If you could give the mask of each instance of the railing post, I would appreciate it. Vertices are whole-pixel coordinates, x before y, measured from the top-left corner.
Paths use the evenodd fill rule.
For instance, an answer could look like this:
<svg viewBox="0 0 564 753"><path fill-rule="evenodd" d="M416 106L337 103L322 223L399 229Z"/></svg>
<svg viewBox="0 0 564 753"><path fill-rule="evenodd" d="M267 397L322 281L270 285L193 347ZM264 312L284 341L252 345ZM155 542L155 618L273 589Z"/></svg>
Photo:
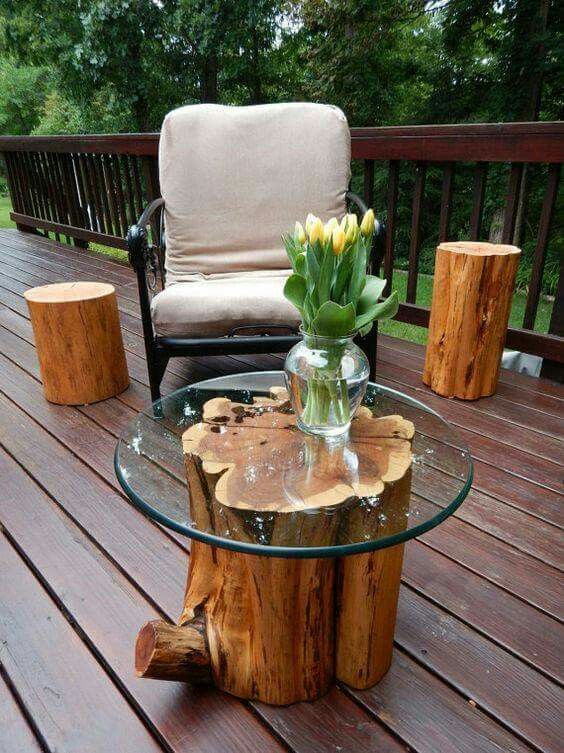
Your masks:
<svg viewBox="0 0 564 753"><path fill-rule="evenodd" d="M550 322L548 332L553 335L564 337L564 254L561 254L560 259L559 279ZM545 358L542 365L541 372L541 376L563 383L564 383L564 364L556 361Z"/></svg>

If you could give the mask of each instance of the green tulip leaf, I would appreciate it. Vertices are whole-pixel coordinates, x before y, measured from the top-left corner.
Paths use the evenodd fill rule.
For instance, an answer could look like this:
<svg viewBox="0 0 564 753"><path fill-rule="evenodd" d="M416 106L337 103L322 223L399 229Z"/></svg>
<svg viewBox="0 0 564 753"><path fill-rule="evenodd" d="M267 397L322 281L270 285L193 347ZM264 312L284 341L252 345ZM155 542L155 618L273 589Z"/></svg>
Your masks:
<svg viewBox="0 0 564 753"><path fill-rule="evenodd" d="M394 317L399 307L399 303L397 291L394 291L388 298L381 302L373 304L361 315L356 317L356 328L360 330L373 321Z"/></svg>
<svg viewBox="0 0 564 753"><path fill-rule="evenodd" d="M297 274L293 274L288 277L284 286L284 295L301 313L303 310L304 302L307 292L307 284L305 278Z"/></svg>
<svg viewBox="0 0 564 753"><path fill-rule="evenodd" d="M354 259L354 255L350 253L344 253L338 258L340 259L335 278L335 282L333 288L332 299L337 302L340 301L347 287Z"/></svg>
<svg viewBox="0 0 564 753"><path fill-rule="evenodd" d="M306 257L304 252L300 252L296 257L294 264L294 268L295 272L305 278L307 273L306 270Z"/></svg>
<svg viewBox="0 0 564 753"><path fill-rule="evenodd" d="M354 304L356 311L356 306L365 286L366 280L366 250L362 244L357 244L357 248L349 283L347 300Z"/></svg>
<svg viewBox="0 0 564 753"><path fill-rule="evenodd" d="M368 275L366 279L366 284L358 301L356 312L358 317L359 316L367 312L372 306L378 302L386 285L386 280L384 280L372 275Z"/></svg>
<svg viewBox="0 0 564 753"><path fill-rule="evenodd" d="M318 302L320 306L330 299L331 286L336 258L332 251L332 250L327 249L324 253L320 267L319 279L317 284L318 294Z"/></svg>
<svg viewBox="0 0 564 753"><path fill-rule="evenodd" d="M355 307L351 302L345 306L341 306L332 301L326 301L319 309L312 323L313 329L316 334L329 337L341 337L349 334L353 332L355 328Z"/></svg>

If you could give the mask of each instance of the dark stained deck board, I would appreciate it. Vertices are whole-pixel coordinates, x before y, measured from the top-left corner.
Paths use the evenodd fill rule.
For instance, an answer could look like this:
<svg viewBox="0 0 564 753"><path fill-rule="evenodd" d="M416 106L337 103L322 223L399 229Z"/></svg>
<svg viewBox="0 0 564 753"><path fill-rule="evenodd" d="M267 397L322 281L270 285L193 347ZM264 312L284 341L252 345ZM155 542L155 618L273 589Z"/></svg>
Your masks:
<svg viewBox="0 0 564 753"><path fill-rule="evenodd" d="M473 626L477 627L528 662L553 677L559 676L557 643L558 631L554 621L494 586L484 587L482 579L467 572L460 573L460 568L445 557L441 557L418 542L413 542L404 573L406 582L432 598L446 610L464 616L473 600L480 608L468 613ZM43 400L39 384L4 357L0 356L0 376L10 399L53 434L96 472L111 483L115 490L119 492L119 486L113 478L111 457L104 450L108 440L104 431L74 409L51 406ZM530 639L535 629L542 629L546 639L542 646L531 650L534 643ZM80 445L81 437L89 436L88 444ZM545 568L545 579L552 575L549 568ZM461 592L456 594L455 583L461 584Z"/></svg>
<svg viewBox="0 0 564 753"><path fill-rule="evenodd" d="M5 680L0 675L0 751L7 753L10 750L20 750L29 753L41 753L42 749L38 739L35 735L21 708Z"/></svg>
<svg viewBox="0 0 564 753"><path fill-rule="evenodd" d="M216 692L181 689L201 717L194 727L187 720L174 726L166 700L173 691L163 683L135 680L131 667L131 634L142 620L157 612L175 617L184 585L187 540L165 531L135 511L119 491L111 466L115 436L149 398L134 277L126 266L73 248L12 231L0 231L0 353L2 427L18 428L8 439L11 498L22 501L17 509L0 505L0 519L21 552L17 561L62 615L69 612L102 677L113 679L136 725L140 719L151 743L173 750L228 749L316 751L398 751L409 747L422 751L558 750L557 678L563 678L559 651L562 590L556 539L562 522L557 473L562 456L552 459L546 455L559 448L564 391L553 383L503 372L497 395L469 405L434 397L420 382L423 348L381 336L379 373L383 382L416 396L459 425L478 460L479 484L457 514L407 547L394 666L384 682L370 691L355 693L336 689L320 702L279 709L242 703ZM43 401L23 290L49 281L83 278L110 281L116 286L133 387L116 399L79 409L53 406ZM165 378L164 391L216 374L281 366L280 357L238 356L174 360ZM112 615L100 614L104 603L101 592L81 601L90 566L112 592ZM42 525L29 529L22 509L41 514ZM40 546L43 529L52 537L53 547ZM493 450L505 456L502 467L490 457ZM523 427L530 427L526 443L518 441ZM206 722L217 727L206 739ZM37 436L38 453L29 448Z"/></svg>

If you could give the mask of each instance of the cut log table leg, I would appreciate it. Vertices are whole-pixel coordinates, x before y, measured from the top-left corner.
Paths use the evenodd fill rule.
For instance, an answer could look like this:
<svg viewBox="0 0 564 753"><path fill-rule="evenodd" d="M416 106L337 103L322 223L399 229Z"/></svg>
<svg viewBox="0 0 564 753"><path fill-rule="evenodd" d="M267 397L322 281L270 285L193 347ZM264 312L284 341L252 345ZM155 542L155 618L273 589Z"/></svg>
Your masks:
<svg viewBox="0 0 564 753"><path fill-rule="evenodd" d="M236 696L277 704L316 699L327 691L335 677L356 688L369 687L380 679L390 666L403 551L403 546L342 558L283 558L242 553L193 540L184 608L177 626L157 621L145 625L137 636L136 667L139 676L161 679L208 681ZM190 495L191 518L200 528L224 536L235 531L239 540L279 545L328 547L335 544L390 535L405 528L410 496L412 424L398 416L375 419L369 410L362 411L354 421L349 444L320 443L289 428L294 417L264 401L260 412L245 406L246 415L223 399L214 399L204 407L204 422L186 431L183 438ZM270 476L263 487L260 459L273 448L284 469L282 488ZM363 505L358 495L377 495L378 506ZM356 440L358 453L351 459L351 447ZM294 469L290 461L295 455L301 459ZM229 423L232 411L237 419Z"/></svg>

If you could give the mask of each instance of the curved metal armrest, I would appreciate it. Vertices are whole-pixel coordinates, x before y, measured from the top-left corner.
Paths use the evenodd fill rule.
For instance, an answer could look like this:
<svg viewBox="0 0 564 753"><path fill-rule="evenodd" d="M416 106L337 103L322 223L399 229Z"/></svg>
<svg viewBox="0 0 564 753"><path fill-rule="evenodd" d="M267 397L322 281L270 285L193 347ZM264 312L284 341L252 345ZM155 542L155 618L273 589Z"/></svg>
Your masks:
<svg viewBox="0 0 564 753"><path fill-rule="evenodd" d="M380 221L376 219L369 264L370 270L376 274L378 273L383 261L385 250L385 225ZM347 191L345 199L353 204L364 214L368 209L367 205L361 197L351 191Z"/></svg>
<svg viewBox="0 0 564 753"><path fill-rule="evenodd" d="M130 227L126 238L127 244L129 261L132 267L137 270L146 266L148 249L147 238L147 229L154 220L156 214L164 205L164 199L160 197L151 202L145 209L136 224Z"/></svg>

